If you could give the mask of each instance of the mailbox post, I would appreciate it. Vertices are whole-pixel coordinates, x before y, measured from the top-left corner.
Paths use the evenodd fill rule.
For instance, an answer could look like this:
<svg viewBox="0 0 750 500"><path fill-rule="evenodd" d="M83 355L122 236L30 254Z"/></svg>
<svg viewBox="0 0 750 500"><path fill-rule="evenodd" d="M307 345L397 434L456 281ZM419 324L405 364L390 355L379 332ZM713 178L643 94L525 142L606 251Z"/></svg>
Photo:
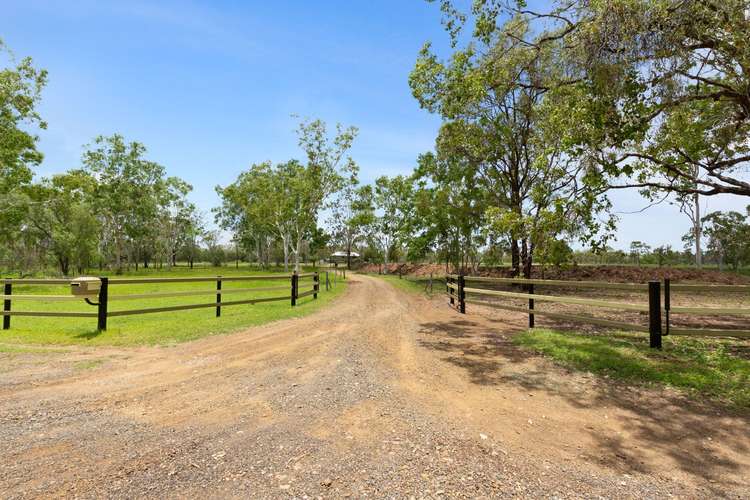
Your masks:
<svg viewBox="0 0 750 500"><path fill-rule="evenodd" d="M107 327L107 314L108 292L108 277L100 277L101 285L99 293L98 308L98 330L102 331L106 331Z"/></svg>
<svg viewBox="0 0 750 500"><path fill-rule="evenodd" d="M107 327L108 277L80 277L70 281L71 293L84 299L90 304L98 306L98 330L105 331ZM98 303L92 303L91 299L98 297Z"/></svg>

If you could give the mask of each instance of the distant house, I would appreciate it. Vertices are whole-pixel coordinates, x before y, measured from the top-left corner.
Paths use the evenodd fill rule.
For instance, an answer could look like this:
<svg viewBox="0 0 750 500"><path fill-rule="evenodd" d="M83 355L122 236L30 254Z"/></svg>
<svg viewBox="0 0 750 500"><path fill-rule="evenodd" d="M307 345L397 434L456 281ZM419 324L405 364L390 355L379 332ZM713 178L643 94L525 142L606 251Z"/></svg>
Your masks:
<svg viewBox="0 0 750 500"><path fill-rule="evenodd" d="M347 263L347 252L343 251L338 251L331 254L329 258L329 262L334 263ZM350 254L352 262L360 258L360 254L356 252L352 251Z"/></svg>

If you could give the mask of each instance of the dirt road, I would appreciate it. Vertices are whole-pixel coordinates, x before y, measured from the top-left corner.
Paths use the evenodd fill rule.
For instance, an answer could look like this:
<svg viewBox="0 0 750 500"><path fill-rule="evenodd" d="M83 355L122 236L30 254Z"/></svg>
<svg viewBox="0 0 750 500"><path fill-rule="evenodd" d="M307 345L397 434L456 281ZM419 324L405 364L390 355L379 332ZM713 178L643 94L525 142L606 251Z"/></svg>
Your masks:
<svg viewBox="0 0 750 500"><path fill-rule="evenodd" d="M478 314L461 316L445 306L442 299L429 300L404 293L373 277L353 276L347 293L329 308L311 316L173 347L0 354L0 498L56 497L358 497L579 497L750 496L750 418L708 404L692 403L669 391L637 390L590 376L567 372L540 358L530 356L511 345L507 335L522 325L522 317L494 323Z"/></svg>

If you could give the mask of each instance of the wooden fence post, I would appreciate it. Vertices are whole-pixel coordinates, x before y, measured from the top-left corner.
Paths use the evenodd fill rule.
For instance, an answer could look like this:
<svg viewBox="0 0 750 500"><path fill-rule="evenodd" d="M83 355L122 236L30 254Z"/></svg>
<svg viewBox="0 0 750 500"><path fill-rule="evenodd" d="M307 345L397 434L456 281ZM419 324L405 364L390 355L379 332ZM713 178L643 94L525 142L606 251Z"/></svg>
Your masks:
<svg viewBox="0 0 750 500"><path fill-rule="evenodd" d="M650 348L662 349L662 335L661 312L661 283L658 281L649 281L649 322L650 344Z"/></svg>
<svg viewBox="0 0 750 500"><path fill-rule="evenodd" d="M314 272L313 281L313 291L314 289L313 298L317 300L319 288L319 275L317 271Z"/></svg>
<svg viewBox="0 0 750 500"><path fill-rule="evenodd" d="M669 335L670 321L670 304L671 300L670 295L670 279L665 277L664 282L664 298L665 320L665 326L663 335Z"/></svg>
<svg viewBox="0 0 750 500"><path fill-rule="evenodd" d="M291 306L296 306L297 293L298 281L298 276L296 271L292 274L291 279Z"/></svg>
<svg viewBox="0 0 750 500"><path fill-rule="evenodd" d="M326 291L328 291L330 290L329 273L327 270L325 273L325 279Z"/></svg>
<svg viewBox="0 0 750 500"><path fill-rule="evenodd" d="M108 277L100 277L101 282L98 300L98 331L106 331L107 327L108 298Z"/></svg>
<svg viewBox="0 0 750 500"><path fill-rule="evenodd" d="M446 292L449 294L450 298L450 305L453 306L455 305L453 290L448 284L452 284L452 277L446 276Z"/></svg>
<svg viewBox="0 0 750 500"><path fill-rule="evenodd" d="M216 296L216 300L217 304L216 309L216 317L220 317L221 315L221 293L217 293ZM221 276L217 276L216 288L217 292L221 292L222 286Z"/></svg>
<svg viewBox="0 0 750 500"><path fill-rule="evenodd" d="M463 274L460 274L458 278L458 288L459 310L460 313L465 314L465 293L464 289L465 285L465 279Z"/></svg>
<svg viewBox="0 0 750 500"><path fill-rule="evenodd" d="M533 312L534 308L534 299L529 297L528 304L529 310L530 310L528 319L529 321L529 328L535 328L535 317ZM533 283L528 285L528 293L532 295L534 294L534 287Z"/></svg>
<svg viewBox="0 0 750 500"><path fill-rule="evenodd" d="M3 330L8 330L10 327L11 316L7 315L3 315ZM6 298L3 303L3 311L7 312L11 312L11 298ZM8 296L12 295L12 285L10 282L6 282L4 286L4 295Z"/></svg>

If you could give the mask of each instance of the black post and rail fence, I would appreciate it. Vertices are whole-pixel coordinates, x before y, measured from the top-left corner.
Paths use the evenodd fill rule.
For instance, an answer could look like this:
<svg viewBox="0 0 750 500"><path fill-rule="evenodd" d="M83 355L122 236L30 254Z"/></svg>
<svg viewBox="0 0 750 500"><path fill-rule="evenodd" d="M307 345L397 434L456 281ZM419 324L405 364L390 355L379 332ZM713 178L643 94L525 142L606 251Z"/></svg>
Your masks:
<svg viewBox="0 0 750 500"><path fill-rule="evenodd" d="M650 281L648 284L648 289L649 305L648 309L649 315L649 332L650 348L662 349L662 330L661 307L661 283L658 281Z"/></svg>
<svg viewBox="0 0 750 500"><path fill-rule="evenodd" d="M535 316L539 315L572 322L587 323L613 329L648 333L650 347L661 350L663 337L669 335L750 338L750 330L743 328L690 328L671 325L671 314L744 317L750 315L750 308L734 307L676 307L672 305L671 295L676 292L750 293L750 285L723 285L673 284L668 280L643 283L620 283L512 278L502 278L448 274L446 278L446 292L451 306L461 313L466 313L466 303L527 314L529 328L535 328ZM647 325L615 319L608 319L586 315L547 310L537 307L539 302L565 304L639 312L649 317ZM596 298L538 294L534 287L559 287L567 289L585 288L611 290L620 290L644 294L646 300L642 303L607 300ZM524 307L508 304L501 299L523 299L528 301L528 306ZM494 289L500 285L513 287L522 291L508 291Z"/></svg>
<svg viewBox="0 0 750 500"><path fill-rule="evenodd" d="M107 330L108 301L109 299L108 295L109 278L107 277L100 277L101 284L98 297L97 309L98 325L98 330L103 331Z"/></svg>
<svg viewBox="0 0 750 500"><path fill-rule="evenodd" d="M73 291L80 280L68 279L16 279L10 278L0 279L3 283L2 307L3 330L11 329L11 317L97 318L97 330L107 331L108 319L114 317L207 308L215 308L215 316L220 319L223 307L281 301L290 301L291 306L297 306L302 298L310 296L315 301L321 292L320 273L316 272L255 276L224 276L185 278L86 278L85 286L92 286L95 282L95 288L88 292L80 290ZM111 311L109 305L113 301L142 300L212 295L215 301L204 303L186 304ZM112 288L125 285L174 284L177 283L215 283L215 289L205 290L157 291L148 293L126 294L112 294ZM96 312L47 310L32 310L18 309L12 305L15 301L50 302L83 302L96 307ZM25 286L43 285L68 285L72 293L68 295L50 295L15 293L14 285ZM250 282L261 281L287 281L286 285L239 288L223 287L226 282ZM286 294L267 297L244 298L240 300L227 300L224 295L241 293L268 292L285 291ZM326 290L330 290L328 278L326 275Z"/></svg>
<svg viewBox="0 0 750 500"><path fill-rule="evenodd" d="M6 298L3 302L3 312L11 312L11 300L10 298L12 294L12 283L6 282L4 285L4 294ZM10 327L10 315L3 315L3 329L7 331Z"/></svg>
<svg viewBox="0 0 750 500"><path fill-rule="evenodd" d="M222 285L221 276L217 276L216 287L217 292L216 297L216 310L215 314L217 318L221 316L221 293Z"/></svg>

